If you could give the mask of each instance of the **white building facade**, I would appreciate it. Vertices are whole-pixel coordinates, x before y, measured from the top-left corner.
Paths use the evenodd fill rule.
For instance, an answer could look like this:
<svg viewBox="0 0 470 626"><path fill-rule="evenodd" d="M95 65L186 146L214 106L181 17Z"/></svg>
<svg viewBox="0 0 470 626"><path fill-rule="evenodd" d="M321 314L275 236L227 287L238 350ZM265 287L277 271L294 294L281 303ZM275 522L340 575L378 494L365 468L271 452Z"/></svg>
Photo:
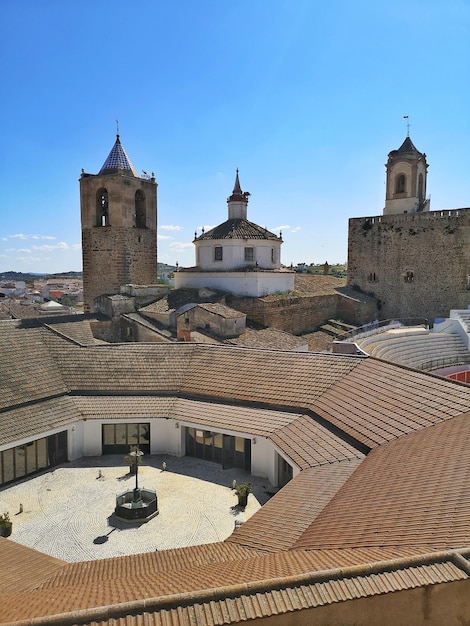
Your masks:
<svg viewBox="0 0 470 626"><path fill-rule="evenodd" d="M231 196L227 199L228 209L228 220L195 238L193 242L196 250L196 266L192 268L180 268L175 274L175 288L201 288L206 287L229 291L239 296L259 297L275 293L290 292L294 287L294 272L281 267L281 255L282 233L278 236L247 219L247 208L249 192L242 192L237 171L234 188Z"/></svg>

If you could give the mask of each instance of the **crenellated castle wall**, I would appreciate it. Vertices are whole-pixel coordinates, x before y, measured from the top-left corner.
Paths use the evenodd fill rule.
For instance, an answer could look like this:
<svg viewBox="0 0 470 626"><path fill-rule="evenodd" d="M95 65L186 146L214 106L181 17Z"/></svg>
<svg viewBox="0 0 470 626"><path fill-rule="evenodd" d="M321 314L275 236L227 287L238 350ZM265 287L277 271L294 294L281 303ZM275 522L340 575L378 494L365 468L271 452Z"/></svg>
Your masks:
<svg viewBox="0 0 470 626"><path fill-rule="evenodd" d="M467 308L470 304L470 207L461 209L349 219L348 256L348 284L378 298L380 308L379 319L424 317L432 321L435 317L447 317L450 309Z"/></svg>

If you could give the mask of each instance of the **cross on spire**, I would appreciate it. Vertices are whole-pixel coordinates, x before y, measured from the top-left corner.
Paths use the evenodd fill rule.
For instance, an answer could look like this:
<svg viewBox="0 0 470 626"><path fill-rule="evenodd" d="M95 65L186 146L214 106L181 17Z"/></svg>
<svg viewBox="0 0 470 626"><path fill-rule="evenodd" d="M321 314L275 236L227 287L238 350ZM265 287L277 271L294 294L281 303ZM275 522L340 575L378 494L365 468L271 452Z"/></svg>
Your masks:
<svg viewBox="0 0 470 626"><path fill-rule="evenodd" d="M409 130L410 129L409 116L407 115L402 118L405 120L406 120L407 130L407 137L411 136L410 135Z"/></svg>

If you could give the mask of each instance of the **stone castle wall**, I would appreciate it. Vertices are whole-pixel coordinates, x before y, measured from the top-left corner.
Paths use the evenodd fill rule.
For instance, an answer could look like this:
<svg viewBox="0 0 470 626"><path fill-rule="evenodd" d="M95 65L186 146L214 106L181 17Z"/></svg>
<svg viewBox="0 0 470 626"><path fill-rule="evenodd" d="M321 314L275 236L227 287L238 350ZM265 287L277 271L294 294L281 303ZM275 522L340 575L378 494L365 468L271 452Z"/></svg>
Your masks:
<svg viewBox="0 0 470 626"><path fill-rule="evenodd" d="M437 317L447 317L450 309L466 308L470 303L470 208L462 209L350 219L349 224L348 251L348 284L380 299L379 319L423 317L432 320Z"/></svg>
<svg viewBox="0 0 470 626"><path fill-rule="evenodd" d="M313 330L327 319L338 318L350 324L360 325L373 319L377 316L375 301L362 302L339 294L335 294L295 297L281 297L274 299L263 299L231 297L229 305L233 308L246 314L248 319L267 327L271 327L298 335Z"/></svg>

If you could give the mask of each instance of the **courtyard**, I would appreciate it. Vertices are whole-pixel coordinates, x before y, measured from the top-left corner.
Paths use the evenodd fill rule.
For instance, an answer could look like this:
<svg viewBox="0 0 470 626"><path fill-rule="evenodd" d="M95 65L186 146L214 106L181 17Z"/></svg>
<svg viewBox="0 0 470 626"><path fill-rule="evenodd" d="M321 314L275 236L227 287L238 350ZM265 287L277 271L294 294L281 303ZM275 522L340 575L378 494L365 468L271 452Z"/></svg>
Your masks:
<svg viewBox="0 0 470 626"><path fill-rule="evenodd" d="M159 514L145 524L128 524L116 519L113 513L116 495L135 487L135 479L119 454L99 457L86 457L74 462L62 464L48 471L5 487L0 492L0 512L8 511L13 522L11 540L68 562L100 559L223 541L233 532L235 526L247 520L272 496L275 490L267 479L255 477L238 468L224 469L217 464L188 457L179 458L167 455L146 455L138 469L138 487L157 490ZM237 498L232 488L233 479L239 484L249 481L253 487L246 508L242 509L237 506Z"/></svg>

